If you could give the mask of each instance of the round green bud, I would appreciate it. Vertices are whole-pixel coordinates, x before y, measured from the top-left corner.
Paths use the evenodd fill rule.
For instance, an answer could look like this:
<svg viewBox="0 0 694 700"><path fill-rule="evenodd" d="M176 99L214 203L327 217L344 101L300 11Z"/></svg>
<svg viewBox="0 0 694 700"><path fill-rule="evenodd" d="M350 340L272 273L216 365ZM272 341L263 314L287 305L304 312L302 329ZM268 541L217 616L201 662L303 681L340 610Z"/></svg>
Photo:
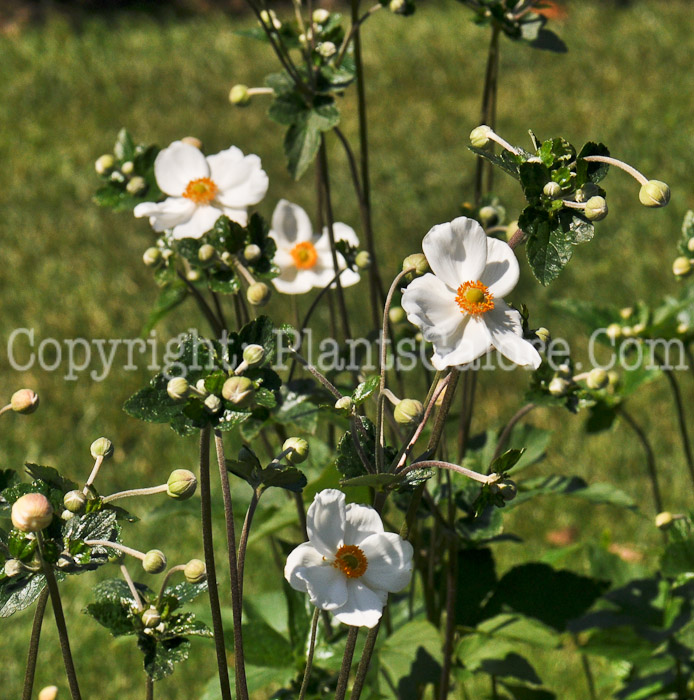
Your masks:
<svg viewBox="0 0 694 700"><path fill-rule="evenodd" d="M138 195L144 192L147 188L147 184L144 178L140 176L133 176L130 180L126 186L126 191L130 194L134 196Z"/></svg>
<svg viewBox="0 0 694 700"><path fill-rule="evenodd" d="M605 218L608 213L608 207L605 199L600 196L592 196L586 203L584 212L586 217L591 221L599 221Z"/></svg>
<svg viewBox="0 0 694 700"><path fill-rule="evenodd" d="M174 400L178 401L187 398L190 392L190 386L188 380L183 377L173 377L167 384L167 395Z"/></svg>
<svg viewBox="0 0 694 700"><path fill-rule="evenodd" d="M607 326L606 330L606 334L611 340L615 340L623 335L623 331L622 326L616 323L612 323Z"/></svg>
<svg viewBox="0 0 694 700"><path fill-rule="evenodd" d="M580 188L576 190L575 194L575 198L576 202L581 203L587 202L589 199L598 194L599 190L598 186L591 182L587 182Z"/></svg>
<svg viewBox="0 0 694 700"><path fill-rule="evenodd" d="M620 310L620 317L625 320L627 320L632 316L634 311L633 307L625 307Z"/></svg>
<svg viewBox="0 0 694 700"><path fill-rule="evenodd" d="M177 469L172 471L167 481L167 495L175 499L182 500L186 500L194 495L197 485L197 478L191 471L184 469Z"/></svg>
<svg viewBox="0 0 694 700"><path fill-rule="evenodd" d="M394 417L396 422L401 425L413 425L421 421L424 411L423 405L420 401L412 399L405 399L398 402L394 410Z"/></svg>
<svg viewBox="0 0 694 700"><path fill-rule="evenodd" d="M76 517L76 513L72 512L68 509L64 509L61 513L60 515L60 519L66 522L74 517Z"/></svg>
<svg viewBox="0 0 694 700"><path fill-rule="evenodd" d="M694 252L694 237L692 238L690 238L687 243L687 248L690 252Z"/></svg>
<svg viewBox="0 0 694 700"><path fill-rule="evenodd" d="M482 207L479 211L480 222L484 228L493 227L499 223L499 213L495 206L489 205Z"/></svg>
<svg viewBox="0 0 694 700"><path fill-rule="evenodd" d="M250 103L251 97L248 92L248 86L241 84L237 84L232 87L229 94L229 100L231 104L241 107L246 106Z"/></svg>
<svg viewBox="0 0 694 700"><path fill-rule="evenodd" d="M207 395L207 390L205 384L205 380L206 379L202 378L196 381L195 387L197 391L204 395Z"/></svg>
<svg viewBox="0 0 694 700"><path fill-rule="evenodd" d="M604 388L609 382L609 378L605 369L599 368L594 368L589 373L586 379L586 384L589 389L594 390L598 390Z"/></svg>
<svg viewBox="0 0 694 700"><path fill-rule="evenodd" d="M244 258L247 262L252 263L257 262L262 256L262 250L258 245L254 244L249 244L244 248L243 255Z"/></svg>
<svg viewBox="0 0 694 700"><path fill-rule="evenodd" d="M249 378L242 376L233 376L226 380L222 389L222 396L228 401L238 408L246 407L252 403L255 392L255 387L253 383Z"/></svg>
<svg viewBox="0 0 694 700"><path fill-rule="evenodd" d="M205 263L210 261L216 257L216 249L212 245L208 244L203 244L198 251L198 258L201 262Z"/></svg>
<svg viewBox="0 0 694 700"><path fill-rule="evenodd" d="M247 299L250 304L256 306L264 306L269 302L271 295L271 290L267 284L261 282L257 282L250 285L247 290Z"/></svg>
<svg viewBox="0 0 694 700"><path fill-rule="evenodd" d="M508 479L500 481L497 485L498 489L498 493L500 493L504 501L511 501L516 497L517 493L517 487L514 481Z"/></svg>
<svg viewBox="0 0 694 700"><path fill-rule="evenodd" d="M106 175L115 167L116 163L114 156L110 154L104 154L97 159L95 163L95 168L96 172L100 175Z"/></svg>
<svg viewBox="0 0 694 700"><path fill-rule="evenodd" d="M197 268L192 268L187 271L186 275L186 279L190 282L196 282L200 280L202 276L201 270Z"/></svg>
<svg viewBox="0 0 694 700"><path fill-rule="evenodd" d="M607 374L608 374L608 384L610 388L615 388L619 385L620 381L620 377L618 372L614 370L610 370Z"/></svg>
<svg viewBox="0 0 694 700"><path fill-rule="evenodd" d="M666 206L670 200L670 188L666 183L656 180L650 180L640 188L639 197L640 202L645 206L655 208Z"/></svg>
<svg viewBox="0 0 694 700"><path fill-rule="evenodd" d="M198 559L191 559L185 566L184 571L184 575L187 581L192 584L202 583L206 578L206 567L204 562Z"/></svg>
<svg viewBox="0 0 694 700"><path fill-rule="evenodd" d="M161 250L157 247L150 247L143 253L143 261L146 266L151 267L157 267L162 261L162 255Z"/></svg>
<svg viewBox="0 0 694 700"><path fill-rule="evenodd" d="M99 457L106 459L110 458L113 454L114 450L112 442L108 438L100 437L91 443L90 450L91 455L95 460Z"/></svg>
<svg viewBox="0 0 694 700"><path fill-rule="evenodd" d="M223 404L221 399L217 396L213 394L209 394L209 395L205 397L203 402L206 410L214 415L223 409Z"/></svg>
<svg viewBox="0 0 694 700"><path fill-rule="evenodd" d="M563 363L558 366L557 371L557 376L568 378L572 377L572 371L571 366L567 363Z"/></svg>
<svg viewBox="0 0 694 700"><path fill-rule="evenodd" d="M567 380L561 377L554 377L550 382L548 387L548 391L552 396L559 397L564 396L569 388L570 384Z"/></svg>
<svg viewBox="0 0 694 700"><path fill-rule="evenodd" d="M472 146L479 149L484 148L489 144L489 136L492 132L492 130L489 126L481 125L472 130L470 134L470 141Z"/></svg>
<svg viewBox="0 0 694 700"><path fill-rule="evenodd" d="M111 172L110 176L110 180L114 182L120 183L124 183L126 179L125 175L124 175L120 172L121 171L115 170Z"/></svg>
<svg viewBox="0 0 694 700"><path fill-rule="evenodd" d="M549 330L543 327L536 329L535 334L537 338L541 340L544 344L548 344L551 340L551 334Z"/></svg>
<svg viewBox="0 0 694 700"><path fill-rule="evenodd" d="M658 529L665 530L669 529L672 525L675 519L672 513L667 511L665 511L657 514L655 518L655 524Z"/></svg>
<svg viewBox="0 0 694 700"><path fill-rule="evenodd" d="M334 405L335 409L341 411L346 411L351 410L353 402L350 396L343 396L337 400Z"/></svg>
<svg viewBox="0 0 694 700"><path fill-rule="evenodd" d="M37 493L29 493L20 497L13 505L11 511L11 518L13 526L17 529L23 532L38 532L49 526L53 519L53 509L49 501L43 494Z"/></svg>
<svg viewBox="0 0 694 700"><path fill-rule="evenodd" d="M29 389L22 389L15 392L12 396L10 400L11 407L14 412L26 415L30 414L37 410L39 403L39 397L35 392Z"/></svg>
<svg viewBox="0 0 694 700"><path fill-rule="evenodd" d="M675 275L679 277L687 276L691 273L692 267L691 263L689 259L683 256L682 256L675 259L672 266L672 270Z"/></svg>
<svg viewBox="0 0 694 700"><path fill-rule="evenodd" d="M316 48L317 53L323 58L328 59L335 55L337 52L337 47L333 42L329 41L325 41L318 44Z"/></svg>
<svg viewBox="0 0 694 700"><path fill-rule="evenodd" d="M406 14L408 9L408 5L407 0L390 0L389 5L389 10L395 14Z"/></svg>
<svg viewBox="0 0 694 700"><path fill-rule="evenodd" d="M4 568L4 572L6 576L11 578L18 576L26 570L22 562L16 559L9 559L5 561Z"/></svg>
<svg viewBox="0 0 694 700"><path fill-rule="evenodd" d="M314 10L312 15L312 19L314 23L321 24L325 24L330 17L330 13L327 9L319 8Z"/></svg>
<svg viewBox="0 0 694 700"><path fill-rule="evenodd" d="M71 490L64 495L63 502L64 505L67 510L72 513L79 513L85 506L87 499L85 494L79 490Z"/></svg>
<svg viewBox="0 0 694 700"><path fill-rule="evenodd" d="M359 270L367 270L371 267L372 263L371 256L369 252L365 250L360 250L357 254L355 258L355 264Z"/></svg>
<svg viewBox="0 0 694 700"><path fill-rule="evenodd" d="M167 566L167 561L165 555L160 550L155 549L147 551L142 562L142 566L145 572L152 574L157 574L162 572Z"/></svg>
<svg viewBox="0 0 694 700"><path fill-rule="evenodd" d="M305 439L298 437L290 437L283 443L282 450L285 451L289 450L285 458L289 463L294 465L302 463L308 458L309 452L309 444Z"/></svg>
<svg viewBox="0 0 694 700"><path fill-rule="evenodd" d="M58 693L58 687L54 685L50 685L52 686L47 686L41 689L41 691L39 692L37 700L56 700Z"/></svg>
<svg viewBox="0 0 694 700"><path fill-rule="evenodd" d="M543 194L552 199L557 199L561 197L562 191L561 185L559 183L552 181L545 183L543 190Z"/></svg>
<svg viewBox="0 0 694 700"><path fill-rule="evenodd" d="M159 625L161 621L161 615L158 610L154 607L150 607L142 613L141 618L143 624L145 628L153 628Z"/></svg>
<svg viewBox="0 0 694 700"><path fill-rule="evenodd" d="M678 334L683 335L689 332L690 328L688 323L684 322L682 322L678 324L677 329L676 329Z"/></svg>
<svg viewBox="0 0 694 700"><path fill-rule="evenodd" d="M242 357L244 362L250 367L256 366L262 363L265 357L265 350L261 345L255 344L249 344L244 348Z"/></svg>
<svg viewBox="0 0 694 700"><path fill-rule="evenodd" d="M404 322L406 319L406 313L402 307L396 306L392 306L389 310L388 315L390 322L394 324L398 324Z"/></svg>
<svg viewBox="0 0 694 700"><path fill-rule="evenodd" d="M131 175L134 171L134 163L131 161L127 161L122 164L122 165L120 169L126 175Z"/></svg>
<svg viewBox="0 0 694 700"><path fill-rule="evenodd" d="M421 276L430 271L430 269L428 261L423 253L417 253L408 256L404 259L402 267L403 271L414 269L413 275Z"/></svg>
<svg viewBox="0 0 694 700"><path fill-rule="evenodd" d="M191 145L199 150L203 149L202 148L202 141L198 138L194 136L186 136L181 139L181 142Z"/></svg>
<svg viewBox="0 0 694 700"><path fill-rule="evenodd" d="M628 338L633 336L634 334L633 328L629 326L623 326L621 329L621 333L623 337Z"/></svg>

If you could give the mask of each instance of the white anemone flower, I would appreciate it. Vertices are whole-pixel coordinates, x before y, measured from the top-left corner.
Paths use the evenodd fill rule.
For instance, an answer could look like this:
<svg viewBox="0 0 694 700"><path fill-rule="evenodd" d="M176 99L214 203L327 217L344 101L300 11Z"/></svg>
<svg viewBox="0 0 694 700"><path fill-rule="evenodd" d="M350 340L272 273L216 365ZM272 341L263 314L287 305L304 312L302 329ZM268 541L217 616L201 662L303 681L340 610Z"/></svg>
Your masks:
<svg viewBox="0 0 694 700"><path fill-rule="evenodd" d="M156 156L154 167L156 181L161 191L169 197L160 203L146 202L137 205L134 210L135 217L148 217L152 227L157 233L171 228L174 239L199 238L212 227L222 214L245 226L248 218L247 207L261 201L268 190L268 176L262 168L260 158L256 155L244 155L241 150L233 146L207 158L196 146L176 140Z"/></svg>
<svg viewBox="0 0 694 700"><path fill-rule="evenodd" d="M324 288L334 279L335 275L328 228L324 228L322 234L315 234L307 213L299 206L283 199L278 202L273 214L270 235L277 243L277 251L273 261L280 267L280 275L272 280L278 292L286 294L302 294L308 292L313 288ZM344 223L334 222L333 229L336 242L342 240L355 247L360 244L353 229ZM345 268L346 264L342 255L337 253L339 269L345 269L340 276L341 287L347 287L357 283L361 276L356 272Z"/></svg>
<svg viewBox="0 0 694 700"><path fill-rule="evenodd" d="M320 609L332 612L339 621L352 626L374 627L378 623L389 592L401 591L411 580L413 550L412 545L396 534L385 532L380 516L373 508L363 505L345 504L345 495L340 490L328 489L317 493L307 513L307 529L309 541L300 545L289 554L284 572L285 578L294 589L308 593L311 603Z"/></svg>
<svg viewBox="0 0 694 700"><path fill-rule="evenodd" d="M518 262L511 248L504 242L487 236L477 221L460 216L451 222L434 226L423 239L422 248L433 272L416 279L404 290L401 303L409 321L421 329L423 337L434 345L433 366L439 370L469 363L494 348L517 365L538 368L541 358L530 342L523 339L520 313L507 306L503 299L516 286L519 276Z"/></svg>

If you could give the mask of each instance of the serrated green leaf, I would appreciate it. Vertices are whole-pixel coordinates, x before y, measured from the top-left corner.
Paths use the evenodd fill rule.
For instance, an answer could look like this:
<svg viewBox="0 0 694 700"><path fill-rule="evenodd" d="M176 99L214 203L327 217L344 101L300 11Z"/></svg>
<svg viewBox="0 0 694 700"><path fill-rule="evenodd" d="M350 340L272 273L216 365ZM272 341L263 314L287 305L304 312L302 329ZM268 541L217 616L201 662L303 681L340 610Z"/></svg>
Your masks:
<svg viewBox="0 0 694 700"><path fill-rule="evenodd" d="M377 474L365 474L358 476L340 480L340 485L346 487L354 487L367 486L380 491L387 489L399 483L403 480L403 476L397 474L385 473Z"/></svg>
<svg viewBox="0 0 694 700"><path fill-rule="evenodd" d="M138 635L138 646L144 655L144 667L146 672L153 680L158 681L173 673L175 664L183 661L188 658L190 647L190 641L181 637L158 642L151 637L143 635Z"/></svg>
<svg viewBox="0 0 694 700"><path fill-rule="evenodd" d="M209 277L209 287L212 291L224 294L237 294L241 287L240 282L233 270L219 270L211 273Z"/></svg>
<svg viewBox="0 0 694 700"><path fill-rule="evenodd" d="M322 133L331 129L339 123L339 111L331 98L318 106L306 111L289 127L284 140L284 149L287 159L289 172L295 180L299 179L314 160L320 146Z"/></svg>
<svg viewBox="0 0 694 700"><path fill-rule="evenodd" d="M355 447L351 431L347 431L340 440L337 447L337 454L335 462L335 466L345 479L350 479L367 474L366 470ZM357 416L356 420L361 421L365 433L357 430L358 439L364 453L369 459L373 459L375 452L375 426L368 418Z"/></svg>
<svg viewBox="0 0 694 700"><path fill-rule="evenodd" d="M269 467L260 471L259 476L260 483L266 487L278 487L296 493L300 493L307 484L307 480L304 474L297 468L293 466L288 466L284 467Z"/></svg>
<svg viewBox="0 0 694 700"><path fill-rule="evenodd" d="M504 171L519 181L520 179L519 169L520 159L506 151L502 151L500 155L498 154L471 146L467 147L478 156L483 158Z"/></svg>
<svg viewBox="0 0 694 700"><path fill-rule="evenodd" d="M602 143L587 142L581 149L578 155L576 168L578 184L581 185L588 181L596 184L602 180L607 175L609 168L608 164L596 162L587 162L583 159L588 156L597 155L609 157L610 153L609 149Z"/></svg>
<svg viewBox="0 0 694 700"><path fill-rule="evenodd" d="M108 629L114 637L138 633L133 623L134 613L125 607L119 602L108 600L103 600L97 602L88 604L83 612L91 616L100 624Z"/></svg>
<svg viewBox="0 0 694 700"><path fill-rule="evenodd" d="M27 473L35 479L39 479L54 488L64 493L77 488L79 484L61 475L56 468L43 466L30 463L25 464Z"/></svg>
<svg viewBox="0 0 694 700"><path fill-rule="evenodd" d="M378 390L380 383L380 375L372 375L358 385L352 395L352 400L354 404L358 406L368 399L372 394Z"/></svg>
<svg viewBox="0 0 694 700"><path fill-rule="evenodd" d="M34 574L27 577L23 576L10 578L8 577L0 579L0 618L8 617L30 606L36 600L46 584L45 577L41 574Z"/></svg>

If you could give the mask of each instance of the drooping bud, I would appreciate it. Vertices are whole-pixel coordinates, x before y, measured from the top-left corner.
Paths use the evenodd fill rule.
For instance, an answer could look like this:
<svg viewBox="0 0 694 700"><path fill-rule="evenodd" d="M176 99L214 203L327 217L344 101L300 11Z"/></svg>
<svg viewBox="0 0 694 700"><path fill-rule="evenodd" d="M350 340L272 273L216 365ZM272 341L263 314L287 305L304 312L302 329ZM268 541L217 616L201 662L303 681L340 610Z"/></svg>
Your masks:
<svg viewBox="0 0 694 700"><path fill-rule="evenodd" d="M517 487L514 481L509 479L504 479L497 484L498 491L501 495L504 501L511 501L516 497L517 493Z"/></svg>
<svg viewBox="0 0 694 700"><path fill-rule="evenodd" d="M230 103L236 106L242 107L246 106L250 103L251 97L248 92L248 86L241 84L237 84L232 87L229 94L229 99Z"/></svg>
<svg viewBox="0 0 694 700"><path fill-rule="evenodd" d="M38 700L56 700L58 693L58 686L53 685L42 688L38 695Z"/></svg>
<svg viewBox="0 0 694 700"><path fill-rule="evenodd" d="M683 277L688 275L691 273L692 267L691 263L689 259L683 256L682 256L675 259L673 263L672 269L674 274L679 277Z"/></svg>
<svg viewBox="0 0 694 700"><path fill-rule="evenodd" d="M250 344L245 347L243 351L243 361L250 367L256 366L262 363L265 357L265 350L261 345L255 344Z"/></svg>
<svg viewBox="0 0 694 700"><path fill-rule="evenodd" d="M159 625L161 621L161 615L158 610L154 607L150 607L142 613L141 618L143 624L145 628L153 628Z"/></svg>
<svg viewBox="0 0 694 700"><path fill-rule="evenodd" d="M262 256L262 250L258 245L254 244L249 244L244 248L243 255L244 259L249 263L253 263L259 260Z"/></svg>
<svg viewBox="0 0 694 700"><path fill-rule="evenodd" d="M226 380L222 389L222 397L239 408L246 407L251 404L254 396L255 390L254 384L249 378L242 376L233 376Z"/></svg>
<svg viewBox="0 0 694 700"><path fill-rule="evenodd" d="M107 437L100 437L91 443L90 450L91 455L95 460L99 457L106 459L110 458L113 454L114 450L112 442Z"/></svg>
<svg viewBox="0 0 694 700"><path fill-rule="evenodd" d="M403 14L403 15L408 13L408 0L390 0L388 7L389 7L389 10L395 14Z"/></svg>
<svg viewBox="0 0 694 700"><path fill-rule="evenodd" d="M330 17L330 13L327 9L319 8L313 11L312 18L313 22L320 24L325 24Z"/></svg>
<svg viewBox="0 0 694 700"><path fill-rule="evenodd" d="M549 330L545 327L541 327L537 329L536 328L535 333L536 337L540 340L546 345L550 343L551 339L551 334Z"/></svg>
<svg viewBox="0 0 694 700"><path fill-rule="evenodd" d="M150 247L144 252L143 257L143 261L146 266L151 267L157 267L161 263L162 259L162 255L161 250L157 247Z"/></svg>
<svg viewBox="0 0 694 700"><path fill-rule="evenodd" d="M43 494L37 493L28 493L21 497L13 504L11 512L11 518L13 526L17 529L23 532L37 532L42 530L52 523L53 515L53 509L49 501Z"/></svg>
<svg viewBox="0 0 694 700"><path fill-rule="evenodd" d="M79 513L85 506L87 499L85 494L79 490L71 490L64 495L63 504L68 511L72 513Z"/></svg>
<svg viewBox="0 0 694 700"><path fill-rule="evenodd" d="M552 181L545 183L543 189L543 193L548 197L552 199L557 199L561 197L562 191L561 185L559 183Z"/></svg>
<svg viewBox="0 0 694 700"><path fill-rule="evenodd" d="M6 576L11 578L18 576L26 570L24 566L20 560L14 559L9 559L5 561L4 568L4 572Z"/></svg>
<svg viewBox="0 0 694 700"><path fill-rule="evenodd" d="M623 331L622 326L616 323L611 323L613 324L609 324L605 330L607 335L611 340L615 340L619 338L619 337L623 335Z"/></svg>
<svg viewBox="0 0 694 700"><path fill-rule="evenodd" d="M130 194L134 196L138 195L144 192L147 187L147 184L144 178L140 176L133 176L130 180L126 186L126 191Z"/></svg>
<svg viewBox="0 0 694 700"><path fill-rule="evenodd" d="M203 582L207 576L205 563L198 559L191 559L186 565L184 569L184 575L187 581L192 584L195 584Z"/></svg>
<svg viewBox="0 0 694 700"><path fill-rule="evenodd" d="M96 172L100 175L105 175L109 173L115 166L115 159L113 155L109 154L104 154L97 159L95 163L95 168Z"/></svg>
<svg viewBox="0 0 694 700"><path fill-rule="evenodd" d="M157 574L162 572L166 568L167 562L165 555L160 550L154 549L148 551L142 561L142 566L145 572L152 574Z"/></svg>
<svg viewBox="0 0 694 700"><path fill-rule="evenodd" d="M289 450L285 458L289 463L295 465L303 462L308 458L309 452L309 447L308 443L305 439L298 437L291 437L284 441L282 448L283 451Z"/></svg>
<svg viewBox="0 0 694 700"><path fill-rule="evenodd" d="M600 196L592 196L586 203L584 212L586 217L591 221L599 221L605 218L608 213L608 207L605 199Z"/></svg>
<svg viewBox="0 0 694 700"><path fill-rule="evenodd" d="M167 385L167 395L174 400L178 401L187 398L190 392L190 386L188 380L183 377L175 377L170 379Z"/></svg>
<svg viewBox="0 0 694 700"><path fill-rule="evenodd" d="M639 194L639 201L645 206L653 208L664 207L670 202L670 188L666 183L656 180L650 180L641 187Z"/></svg>
<svg viewBox="0 0 694 700"><path fill-rule="evenodd" d="M424 411L423 405L420 401L412 399L403 399L395 406L394 413L395 421L399 424L409 426L420 422Z"/></svg>
<svg viewBox="0 0 694 700"><path fill-rule="evenodd" d="M131 161L127 161L122 164L122 165L120 169L126 175L131 175L134 171L134 163Z"/></svg>
<svg viewBox="0 0 694 700"><path fill-rule="evenodd" d="M172 471L167 481L167 494L171 497L180 500L185 500L191 497L196 492L197 482L196 476L191 471L184 469L177 469Z"/></svg>
<svg viewBox="0 0 694 700"><path fill-rule="evenodd" d="M492 132L492 129L486 125L481 125L472 130L470 134L470 141L472 146L479 149L484 148L489 144L489 136Z"/></svg>
<svg viewBox="0 0 694 700"><path fill-rule="evenodd" d="M594 368L589 373L586 379L586 384L589 389L594 390L598 390L603 388L608 385L609 379L606 370L599 368Z"/></svg>
<svg viewBox="0 0 694 700"><path fill-rule="evenodd" d="M560 377L554 377L550 382L548 387L548 391L552 396L559 397L564 396L569 388L570 384L567 380Z"/></svg>
<svg viewBox="0 0 694 700"><path fill-rule="evenodd" d="M11 398L10 403L14 412L26 415L30 414L37 410L39 403L39 397L35 392L29 389L21 389L14 393Z"/></svg>
<svg viewBox="0 0 694 700"><path fill-rule="evenodd" d="M678 334L683 335L688 333L690 329L689 324L686 322L682 322L678 324L677 329L676 329Z"/></svg>
<svg viewBox="0 0 694 700"><path fill-rule="evenodd" d="M212 245L208 244L203 244L198 251L198 258L201 262L205 263L211 261L216 255L216 250Z"/></svg>
<svg viewBox="0 0 694 700"><path fill-rule="evenodd" d="M200 150L202 149L202 141L198 138L194 136L186 136L181 139L182 142L192 146Z"/></svg>
<svg viewBox="0 0 694 700"><path fill-rule="evenodd" d="M355 258L355 264L359 270L366 270L370 268L372 264L371 256L369 252L365 250L360 250L357 254Z"/></svg>
<svg viewBox="0 0 694 700"><path fill-rule="evenodd" d="M337 400L334 405L335 409L341 411L347 411L351 410L352 404L353 402L350 396L343 396Z"/></svg>
<svg viewBox="0 0 694 700"><path fill-rule="evenodd" d="M257 282L250 285L247 290L247 299L250 304L256 306L264 306L269 302L271 295L271 291L268 285L262 282Z"/></svg>
<svg viewBox="0 0 694 700"><path fill-rule="evenodd" d="M655 523L656 527L662 530L666 530L671 527L675 519L672 513L667 511L665 511L657 514L655 518Z"/></svg>
<svg viewBox="0 0 694 700"><path fill-rule="evenodd" d="M413 275L421 276L430 271L430 269L428 261L423 253L418 253L407 256L403 261L402 270L405 271L410 269L414 269Z"/></svg>

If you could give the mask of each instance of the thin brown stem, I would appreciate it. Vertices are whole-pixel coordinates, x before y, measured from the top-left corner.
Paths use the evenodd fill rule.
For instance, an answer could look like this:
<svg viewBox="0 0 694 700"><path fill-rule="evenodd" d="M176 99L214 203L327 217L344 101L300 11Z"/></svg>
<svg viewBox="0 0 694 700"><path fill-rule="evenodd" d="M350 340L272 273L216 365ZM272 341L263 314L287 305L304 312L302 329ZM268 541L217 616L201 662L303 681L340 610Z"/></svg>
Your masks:
<svg viewBox="0 0 694 700"><path fill-rule="evenodd" d="M307 656L307 660L301 687L298 700L304 700L308 686L309 681L312 668L315 649L315 645L318 621L320 616L320 608L315 608L312 618L311 630L310 634L309 645Z"/></svg>
<svg viewBox="0 0 694 700"><path fill-rule="evenodd" d="M246 513L246 514L239 541L237 568L238 566L238 575L239 595L243 596L243 586L245 559L248 539L253 518L256 509L262 492L259 488L255 488Z"/></svg>
<svg viewBox="0 0 694 700"><path fill-rule="evenodd" d="M179 278L184 282L196 301L200 309L210 325L216 337L221 337L222 328L219 321L203 296L195 286L195 285L190 282L182 272L178 271L177 273Z"/></svg>
<svg viewBox="0 0 694 700"><path fill-rule="evenodd" d="M346 641L341 668L339 673L337 685L335 693L335 700L343 700L345 699L352 662L359 630L359 627L350 626L347 636Z"/></svg>
<svg viewBox="0 0 694 700"><path fill-rule="evenodd" d="M362 692L369 668L380 626L380 619L379 622L372 628L369 631L366 638L364 647L357 669L351 695L349 700L359 700Z"/></svg>
<svg viewBox="0 0 694 700"><path fill-rule="evenodd" d="M151 676L150 677L147 673L146 678L146 700L154 700L154 682Z"/></svg>
<svg viewBox="0 0 694 700"><path fill-rule="evenodd" d="M42 625L46 607L49 596L49 591L47 587L41 591L37 601L37 605L34 616L26 665L25 676L22 696L22 700L31 700L32 696L38 653Z"/></svg>
<svg viewBox="0 0 694 700"><path fill-rule="evenodd" d="M678 382L674 373L671 369L666 368L661 358L658 358L659 365L669 383L675 404L679 428L684 456L691 480L694 484L694 459L692 455L691 445L685 415L683 402Z"/></svg>

